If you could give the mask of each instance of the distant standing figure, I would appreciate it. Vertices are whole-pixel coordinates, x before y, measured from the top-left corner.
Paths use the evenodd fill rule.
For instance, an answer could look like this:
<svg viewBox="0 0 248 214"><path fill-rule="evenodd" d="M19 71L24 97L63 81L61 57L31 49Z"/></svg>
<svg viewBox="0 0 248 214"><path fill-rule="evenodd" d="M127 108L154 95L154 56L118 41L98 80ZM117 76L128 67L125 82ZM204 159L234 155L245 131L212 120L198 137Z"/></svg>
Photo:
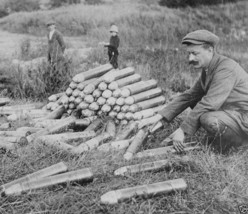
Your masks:
<svg viewBox="0 0 248 214"><path fill-rule="evenodd" d="M64 59L65 43L62 35L57 29L56 31L56 26L54 21L51 21L47 23L48 33L47 38L48 36L48 61L51 65L55 65L60 62L65 60Z"/></svg>
<svg viewBox="0 0 248 214"><path fill-rule="evenodd" d="M118 68L118 56L119 54L118 49L120 41L118 34L118 27L115 25L111 25L110 30L110 34L111 34L109 43L103 43L105 47L108 47L108 55L110 64L112 64L114 68Z"/></svg>

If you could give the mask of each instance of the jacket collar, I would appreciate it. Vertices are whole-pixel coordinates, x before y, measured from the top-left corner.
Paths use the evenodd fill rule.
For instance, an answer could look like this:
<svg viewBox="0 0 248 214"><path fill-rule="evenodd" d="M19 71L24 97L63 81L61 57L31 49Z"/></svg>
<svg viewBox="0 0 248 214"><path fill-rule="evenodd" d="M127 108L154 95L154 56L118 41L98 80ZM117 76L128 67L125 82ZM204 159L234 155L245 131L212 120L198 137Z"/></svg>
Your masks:
<svg viewBox="0 0 248 214"><path fill-rule="evenodd" d="M205 71L207 75L211 75L215 69L217 65L220 58L220 55L218 53L214 53L214 54L207 69L205 69Z"/></svg>

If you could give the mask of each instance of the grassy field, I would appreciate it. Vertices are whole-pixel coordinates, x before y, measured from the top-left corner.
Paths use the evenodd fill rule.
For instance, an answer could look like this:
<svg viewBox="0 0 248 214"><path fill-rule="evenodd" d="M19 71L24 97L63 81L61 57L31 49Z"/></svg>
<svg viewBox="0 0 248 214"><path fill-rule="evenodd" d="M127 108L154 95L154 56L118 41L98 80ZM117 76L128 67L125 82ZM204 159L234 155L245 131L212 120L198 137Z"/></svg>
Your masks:
<svg viewBox="0 0 248 214"><path fill-rule="evenodd" d="M0 197L0 213L33 214L37 213L58 214L76 213L117 214L156 214L160 213L175 214L193 213L198 214L239 214L238 205L247 204L248 200L248 150L242 149L226 156L214 153L205 147L202 151L189 153L190 162L182 164L173 164L175 157L171 155L142 160L135 159L130 162L124 160L122 153L111 152L105 153L94 151L79 156L73 155L40 145L33 144L10 153L0 150L0 164L0 184L4 183L53 164L63 161L69 166L69 170L91 167L94 173L94 179L92 183L57 186L40 190L19 196ZM246 1L235 4L230 4L207 7L176 9L169 9L147 1L140 3L139 1L123 3L119 0L118 3L97 5L80 5L61 8L49 11L23 12L13 14L0 20L0 27L11 32L32 34L38 36L45 36L45 24L48 19L54 18L58 24L58 28L67 36L81 36L88 46L93 48L87 59L83 59L80 63L84 65L84 70L107 62L105 49L97 45L99 41L106 41L110 38L108 33L109 25L113 22L117 24L120 30L121 45L120 50L120 67L133 66L145 78L153 78L158 80L160 85L164 90L165 95L169 99L172 93L183 91L192 84L195 78L194 73L190 73L185 54L180 44L181 39L188 31L205 28L214 32L222 38L218 51L235 59L248 71L248 57L247 53L248 37L242 35L243 30L247 34L246 24L248 20L247 9L248 5ZM100 204L100 195L112 190L163 181L175 178L184 178L189 186L186 192L165 195L149 198L134 198L113 206ZM172 162L170 167L154 172L149 172L123 177L113 175L113 171L119 167L141 162L169 158ZM183 118L179 117L168 128L159 131L143 145L142 149L159 147L162 140L178 127ZM38 75L29 79L20 79L20 84L25 83L21 90L27 89L27 93L23 97L35 94L37 99L44 99L46 94L39 94L46 83L36 84L41 79ZM205 133L201 131L191 138L202 142ZM29 121L18 121L12 129L29 123ZM77 65L72 65L71 75L80 71ZM4 67L5 72L10 72L9 67ZM29 51L33 51L32 46Z"/></svg>
<svg viewBox="0 0 248 214"><path fill-rule="evenodd" d="M237 152L227 156L223 156L213 153L206 149L188 154L189 162L174 164L175 156L169 155L143 159L135 159L131 161L125 161L123 158L123 152L110 152L106 153L95 151L85 153L81 156L76 156L40 145L34 144L11 153L7 153L1 152L1 184L9 181L53 164L64 161L70 170L80 169L86 167L91 167L94 174L94 178L93 182L81 185L77 184L58 185L50 188L46 188L18 196L1 197L0 202L0 213L6 214L13 213L60 213L70 214L77 213L111 213L115 214L120 213L148 213L181 213L238 213L238 205L246 204L247 200L247 154L247 150ZM100 196L109 191L118 189L164 181L177 178L184 178L188 185L187 191L147 198L140 197L131 199L116 205L104 205L100 203ZM125 177L117 176L113 175L114 170L122 166L162 159L167 159L171 160L171 165L155 172L148 172L136 174L130 174ZM159 142L178 124L174 123L166 131L162 130L157 133L154 139L150 139L141 149L145 149L159 147Z"/></svg>
<svg viewBox="0 0 248 214"><path fill-rule="evenodd" d="M71 70L72 74L82 71L107 62L107 54L103 47L97 44L101 41L109 41L109 27L112 22L118 25L121 42L119 50L120 52L119 62L121 68L128 66L134 66L148 78L152 77L158 79L160 86L166 89L171 88L177 91L182 91L192 84L194 78L188 74L189 69L184 52L180 44L182 38L188 31L204 28L214 32L221 37L221 42L219 46L219 52L229 56L237 60L247 70L248 66L246 46L248 42L247 36L242 36L242 32L247 32L246 24L248 20L248 16L246 12L247 6L247 2L243 1L236 4L228 4L208 7L204 6L194 9L190 8L178 9L171 9L157 5L156 2L146 1L139 3L139 1L132 2L128 1L127 2L117 1L116 3L95 5L85 5L69 6L47 11L25 12L14 13L0 20L0 27L11 32L18 33L29 33L44 38L46 34L46 30L45 23L50 19L54 19L57 23L57 28L66 36L75 36L79 37L86 42L88 47L92 47L92 52L86 60L79 60L80 64L73 65ZM21 58L27 59L28 57L45 55L45 48L37 49L29 45L28 52L23 52ZM48 95L43 93L39 95L42 99ZM26 48L28 44L23 43L19 46ZM36 42L42 46L39 37ZM32 91L44 91L39 88ZM24 84L27 87L31 84ZM29 82L33 83L32 78ZM83 68L79 67L84 64Z"/></svg>

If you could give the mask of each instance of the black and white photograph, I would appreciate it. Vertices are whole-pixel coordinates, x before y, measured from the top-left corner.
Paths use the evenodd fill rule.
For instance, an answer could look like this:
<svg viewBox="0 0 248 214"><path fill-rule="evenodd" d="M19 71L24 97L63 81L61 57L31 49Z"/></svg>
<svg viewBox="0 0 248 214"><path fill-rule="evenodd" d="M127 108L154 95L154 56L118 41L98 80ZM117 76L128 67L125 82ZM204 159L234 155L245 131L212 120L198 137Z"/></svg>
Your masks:
<svg viewBox="0 0 248 214"><path fill-rule="evenodd" d="M248 0L0 0L0 214L248 214Z"/></svg>

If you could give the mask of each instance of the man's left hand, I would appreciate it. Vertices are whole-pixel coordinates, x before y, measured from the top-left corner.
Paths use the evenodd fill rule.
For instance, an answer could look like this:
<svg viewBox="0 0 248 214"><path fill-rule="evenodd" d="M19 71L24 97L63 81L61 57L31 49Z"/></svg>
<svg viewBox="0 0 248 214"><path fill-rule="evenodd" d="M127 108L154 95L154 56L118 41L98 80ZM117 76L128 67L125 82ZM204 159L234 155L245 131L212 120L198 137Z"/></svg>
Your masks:
<svg viewBox="0 0 248 214"><path fill-rule="evenodd" d="M184 131L180 128L179 128L168 137L171 138L173 142L173 145L175 149L177 152L181 152L183 151L185 146L184 143L185 136Z"/></svg>

